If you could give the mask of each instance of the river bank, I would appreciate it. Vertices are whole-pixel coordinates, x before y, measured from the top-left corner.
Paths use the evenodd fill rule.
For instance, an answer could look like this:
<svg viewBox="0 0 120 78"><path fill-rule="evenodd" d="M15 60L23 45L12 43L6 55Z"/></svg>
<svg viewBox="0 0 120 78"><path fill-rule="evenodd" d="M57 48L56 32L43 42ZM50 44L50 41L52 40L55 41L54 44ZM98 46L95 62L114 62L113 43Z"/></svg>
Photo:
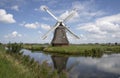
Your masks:
<svg viewBox="0 0 120 78"><path fill-rule="evenodd" d="M25 49L23 49L23 54L21 53L17 53L16 51L11 54L12 53L5 53L10 56L19 62L17 65L19 66L19 63L24 66L25 66L25 70L26 68L28 69L31 74L32 72L33 77L31 78L66 78L68 77L73 78L75 77L76 73L73 73L77 71L78 72L76 69L77 66L78 68L80 73L77 74L82 76L86 76L86 73L89 74L87 75L92 77L92 75L87 73L91 73L94 73L94 71L92 72L91 71L94 70L93 67L91 67L87 65L92 70L89 72L88 72L85 66L87 64L83 65L85 61L85 60L89 60L85 63L93 62L97 60L104 63L103 64L109 65L107 64L110 64L106 62L108 62L108 59L110 63L113 63L113 61L115 62L114 65L115 63L116 72L119 72L116 70L120 68L119 67L117 68L116 64L119 65L117 61L114 61L118 59L119 61L119 54L117 54L114 53L120 53L119 52L119 49L120 47L115 45L111 46L103 45L72 45L68 46L54 47L50 46L44 47L43 51L44 50L48 48L56 48L52 50L62 50L60 51L56 52L51 51L51 52L38 51L34 51ZM103 70L101 74L105 77L100 77L103 78L113 78L110 76L114 76L114 78L119 76L117 73L117 75L113 73L114 74L108 73L110 72L105 73ZM80 54L78 54L74 51L77 56L75 57L70 55L74 55L73 50L76 50L78 47L77 51L78 50L82 52L77 52ZM70 52L70 49L72 53L61 53L64 48L66 52L67 48ZM52 62L55 69L54 72L48 65L48 64L52 64ZM84 72L82 74L80 74L82 69L83 68L84 68ZM113 53L113 54L108 55L103 53ZM14 45L13 51L14 49L15 51L15 45L18 45L16 44L11 44ZM101 71L97 69L98 73L97 73L98 75ZM70 71L70 69L73 70L74 68L74 72ZM42 46L35 45L37 46L37 48ZM71 72L73 74L74 76L71 76ZM109 69L106 69L106 71L109 71ZM114 55L115 54L115 55L114 60L113 58ZM105 61L101 59L106 59ZM59 55L62 54L63 54L63 56ZM85 75L84 73L85 71L86 72ZM42 63L40 63L41 60ZM88 56L90 57L85 57ZM46 62L45 60L46 58ZM36 62L37 60L38 62ZM68 60L68 64L67 62ZM100 69L102 69L101 67ZM104 51L105 49L105 52ZM94 57L96 58L93 58ZM109 58L106 58L107 57ZM14 65L14 62L13 63Z"/></svg>
<svg viewBox="0 0 120 78"><path fill-rule="evenodd" d="M53 69L57 69L60 73L63 69L64 70L68 73L68 78L75 78L76 76L81 78L99 78L97 77L102 78L118 78L120 73L119 72L120 68L120 64L119 62L120 58L120 54L118 53L104 54L103 52L103 55L96 55L98 56L93 55L89 56L89 54L83 55L70 55L66 54L54 53L48 52L48 53L41 51L33 51L25 49L23 49L24 53L22 54L27 55L28 55L32 58L34 58L37 62L38 60L40 64L41 63L46 60L46 61L49 65L53 67ZM109 64L110 66L110 67L108 66ZM112 64L112 68L111 66ZM101 57L98 57L99 56Z"/></svg>
<svg viewBox="0 0 120 78"><path fill-rule="evenodd" d="M51 66L50 68L46 62L45 62L42 64L40 64L32 58L32 59L28 56L22 55L22 53L16 52L18 53L14 52L10 52L8 51L6 52L4 47L1 44L0 47L0 70L1 70L0 74L0 78L64 78L62 77L66 78L65 72L64 74L63 72L59 74L58 75L57 70L54 70L54 72L51 68ZM17 46L16 42L15 44L11 44L10 46L12 45L12 48L14 45L14 50L16 49L15 46Z"/></svg>
<svg viewBox="0 0 120 78"><path fill-rule="evenodd" d="M32 73L30 72L28 68L23 65L17 60L15 58L8 54L7 55L4 48L1 44L0 46L0 78L33 78L34 77Z"/></svg>
<svg viewBox="0 0 120 78"><path fill-rule="evenodd" d="M24 47L23 48L35 51L42 51L52 53L69 54L67 55L80 55L83 54L81 55L88 54L92 54L90 55L97 54L95 55L102 53L120 53L120 46L118 45L110 45L112 46L108 45L89 45L85 44L87 45L76 45L62 46L53 47L51 46L35 45L24 45Z"/></svg>

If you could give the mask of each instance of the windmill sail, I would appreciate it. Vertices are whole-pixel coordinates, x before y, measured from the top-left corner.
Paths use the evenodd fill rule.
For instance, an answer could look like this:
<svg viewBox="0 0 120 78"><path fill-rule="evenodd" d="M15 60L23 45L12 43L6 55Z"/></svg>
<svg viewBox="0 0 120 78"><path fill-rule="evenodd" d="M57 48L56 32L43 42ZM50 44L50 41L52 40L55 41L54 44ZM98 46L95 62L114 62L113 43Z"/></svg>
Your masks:
<svg viewBox="0 0 120 78"><path fill-rule="evenodd" d="M59 23L57 23L54 27L49 30L42 38L43 39L47 38L47 36L48 36L50 32L54 31L59 25Z"/></svg>
<svg viewBox="0 0 120 78"><path fill-rule="evenodd" d="M70 12L68 16L64 19L63 18L63 22L65 22L74 16L76 12L75 10L74 10Z"/></svg>
<svg viewBox="0 0 120 78"><path fill-rule="evenodd" d="M52 14L52 12L51 12L46 8L44 6L44 10L49 14L56 20L58 21L57 17Z"/></svg>
<svg viewBox="0 0 120 78"><path fill-rule="evenodd" d="M69 33L73 36L78 39L81 39L71 31L66 27L64 26Z"/></svg>

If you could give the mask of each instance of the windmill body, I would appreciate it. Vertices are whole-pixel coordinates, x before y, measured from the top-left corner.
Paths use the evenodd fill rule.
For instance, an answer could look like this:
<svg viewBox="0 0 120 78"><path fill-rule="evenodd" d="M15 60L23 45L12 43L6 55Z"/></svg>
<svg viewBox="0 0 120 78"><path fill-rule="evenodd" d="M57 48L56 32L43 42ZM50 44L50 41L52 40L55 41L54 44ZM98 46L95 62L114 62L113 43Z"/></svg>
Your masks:
<svg viewBox="0 0 120 78"><path fill-rule="evenodd" d="M52 46L56 46L69 45L69 43L68 39L66 35L66 31L67 31L71 34L73 35L71 36L75 36L74 37L79 39L79 37L73 33L73 32L68 29L64 23L65 22L73 16L76 11L74 10L70 12L68 16L65 17L67 18L65 18L62 20L61 20L56 17L49 11L47 7L42 8L48 13L56 20L57 20L57 24L56 22L55 26L52 27L42 38L44 39L48 36L50 32L54 31L54 33L53 37L52 42L51 41Z"/></svg>
<svg viewBox="0 0 120 78"><path fill-rule="evenodd" d="M60 25L55 29L53 38L52 43L51 41L52 46L56 46L69 45L69 42L67 37L66 34L65 28L62 24L61 22Z"/></svg>

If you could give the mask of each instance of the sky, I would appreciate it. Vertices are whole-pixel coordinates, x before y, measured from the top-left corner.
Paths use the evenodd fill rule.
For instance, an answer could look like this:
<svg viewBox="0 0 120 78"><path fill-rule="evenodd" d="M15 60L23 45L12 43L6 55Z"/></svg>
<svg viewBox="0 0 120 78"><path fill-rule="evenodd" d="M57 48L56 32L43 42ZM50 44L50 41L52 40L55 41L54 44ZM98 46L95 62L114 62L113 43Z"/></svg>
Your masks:
<svg viewBox="0 0 120 78"><path fill-rule="evenodd" d="M52 31L44 41L42 38L42 37L49 29L55 25L57 21L52 17L45 11L44 12L42 6L46 6L56 17L60 19L64 19L73 9L77 9L73 17L72 17L68 20L65 23L70 30L80 37L80 39L77 39L72 36L68 33L67 34L68 39L70 43L80 44L81 43L116 43L114 42L120 43L120 0L0 0L0 42L3 43L14 42L33 43L51 43L52 37L53 39L53 33Z"/></svg>

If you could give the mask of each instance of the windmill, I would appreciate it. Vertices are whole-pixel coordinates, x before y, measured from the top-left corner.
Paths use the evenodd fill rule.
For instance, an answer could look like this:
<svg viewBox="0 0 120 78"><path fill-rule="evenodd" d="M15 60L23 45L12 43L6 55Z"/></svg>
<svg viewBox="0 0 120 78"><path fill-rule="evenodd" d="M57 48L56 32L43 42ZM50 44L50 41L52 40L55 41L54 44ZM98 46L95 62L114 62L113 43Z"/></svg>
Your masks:
<svg viewBox="0 0 120 78"><path fill-rule="evenodd" d="M68 20L75 14L76 10L77 9L74 9L70 12L68 16L65 17L67 18L62 19L62 20L57 18L54 14L53 16L53 13L49 11L47 7L43 7L44 11L45 11L53 17L57 22L55 25L55 26L52 27L42 38L44 39L48 36L50 32L54 31L54 33L53 37L52 42L51 41L52 46L56 46L69 45L69 43L68 39L66 35L66 31L67 31L74 37L78 39L79 39L79 37L73 33L73 32L68 29L64 23Z"/></svg>

